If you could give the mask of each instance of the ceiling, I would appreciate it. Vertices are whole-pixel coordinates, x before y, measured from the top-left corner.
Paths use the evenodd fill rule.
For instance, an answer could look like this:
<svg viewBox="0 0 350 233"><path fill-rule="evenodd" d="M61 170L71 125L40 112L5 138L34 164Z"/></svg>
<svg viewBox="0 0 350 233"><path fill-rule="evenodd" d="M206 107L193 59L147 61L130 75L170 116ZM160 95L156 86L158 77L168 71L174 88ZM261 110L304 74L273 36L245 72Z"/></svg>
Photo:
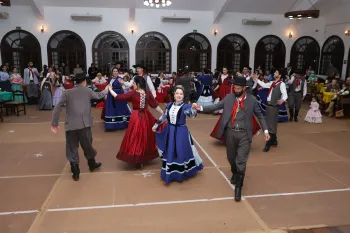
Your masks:
<svg viewBox="0 0 350 233"><path fill-rule="evenodd" d="M311 5L309 2L313 3L317 2L315 6L320 10L324 10L331 9L334 5L350 3L350 0L213 0L172 0L172 5L165 9L174 10L187 10L208 11L212 11L217 8L220 3L226 1L229 3L225 7L224 12L260 13L261 14L283 14L290 10L306 10L305 7L310 9ZM11 5L25 5L30 6L34 2L43 6L77 7L83 7L118 8L138 8L149 9L143 5L143 0L65 0L11 0ZM298 9L298 5L303 7L305 9Z"/></svg>

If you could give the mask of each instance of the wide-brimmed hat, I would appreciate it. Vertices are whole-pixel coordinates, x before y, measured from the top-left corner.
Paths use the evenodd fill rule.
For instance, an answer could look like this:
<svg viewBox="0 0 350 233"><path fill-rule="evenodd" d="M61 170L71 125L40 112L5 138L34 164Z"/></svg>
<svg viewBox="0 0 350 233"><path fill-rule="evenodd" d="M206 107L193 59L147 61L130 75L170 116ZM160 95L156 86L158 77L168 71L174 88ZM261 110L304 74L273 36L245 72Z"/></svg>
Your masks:
<svg viewBox="0 0 350 233"><path fill-rule="evenodd" d="M233 79L229 80L230 83L234 85L245 87L247 86L247 82L245 77L237 76Z"/></svg>
<svg viewBox="0 0 350 233"><path fill-rule="evenodd" d="M136 68L138 67L143 68L145 71L146 68L143 64L139 63L140 64L133 65L133 68L137 69Z"/></svg>

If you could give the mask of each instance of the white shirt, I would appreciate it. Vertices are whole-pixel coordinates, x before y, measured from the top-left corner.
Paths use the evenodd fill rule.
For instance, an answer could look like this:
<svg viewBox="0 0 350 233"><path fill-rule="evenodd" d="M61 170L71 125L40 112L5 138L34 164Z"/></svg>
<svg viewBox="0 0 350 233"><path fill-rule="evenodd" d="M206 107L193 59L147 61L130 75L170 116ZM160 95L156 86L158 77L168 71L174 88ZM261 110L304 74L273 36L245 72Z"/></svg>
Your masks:
<svg viewBox="0 0 350 233"><path fill-rule="evenodd" d="M305 79L304 83L304 87L298 86L296 86L295 90L291 90L293 91L297 91L295 92L301 91L301 90L303 87L303 97L305 97L307 93L307 83ZM295 76L292 76L290 80L288 80L288 84L292 84L294 82L295 78ZM302 80L299 81L302 83Z"/></svg>
<svg viewBox="0 0 350 233"><path fill-rule="evenodd" d="M176 106L174 103L170 109L168 115L169 113L170 123L172 124L176 124L177 118L178 113L183 104Z"/></svg>
<svg viewBox="0 0 350 233"><path fill-rule="evenodd" d="M281 99L284 101L286 101L288 98L288 96L285 83L283 82L280 83L280 88L282 95ZM261 87L266 88L270 88L275 81L271 81L267 83L262 82L261 80L257 80L257 82ZM271 100L272 90L267 98L267 101L271 101ZM273 91L273 88L272 89Z"/></svg>

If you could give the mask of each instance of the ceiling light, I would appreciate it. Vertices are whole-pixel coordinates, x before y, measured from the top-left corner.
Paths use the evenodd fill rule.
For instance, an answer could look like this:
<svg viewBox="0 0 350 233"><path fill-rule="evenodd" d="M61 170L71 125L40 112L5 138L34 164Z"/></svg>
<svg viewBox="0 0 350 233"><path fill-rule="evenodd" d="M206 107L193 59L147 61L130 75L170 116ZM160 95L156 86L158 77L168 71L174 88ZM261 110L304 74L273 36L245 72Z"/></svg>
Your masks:
<svg viewBox="0 0 350 233"><path fill-rule="evenodd" d="M169 6L173 3L169 0L144 0L144 4L145 6L154 7L159 8L160 6L164 7Z"/></svg>
<svg viewBox="0 0 350 233"><path fill-rule="evenodd" d="M294 11L286 12L284 15L284 17L291 19L292 18L318 18L320 13L320 11L318 10L305 10L303 11Z"/></svg>

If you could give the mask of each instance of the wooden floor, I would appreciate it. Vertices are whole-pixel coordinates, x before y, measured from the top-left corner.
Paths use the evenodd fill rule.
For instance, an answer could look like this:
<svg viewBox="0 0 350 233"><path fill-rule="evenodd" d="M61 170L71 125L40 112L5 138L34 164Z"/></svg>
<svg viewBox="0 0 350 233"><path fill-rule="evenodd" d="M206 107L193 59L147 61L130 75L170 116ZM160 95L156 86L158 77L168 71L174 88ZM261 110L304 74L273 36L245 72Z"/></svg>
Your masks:
<svg viewBox="0 0 350 233"><path fill-rule="evenodd" d="M302 122L306 112L302 110L300 123L280 123L278 132L279 146L268 153L262 153L264 143L262 135L254 137L243 192L244 200L238 204L233 200L234 188L229 184L230 170L226 158L225 147L209 136L219 117L211 115L200 115L195 119L188 120L188 124L199 152L206 168L192 179L183 183L173 183L166 186L160 179L160 161L158 160L146 165L143 172L115 159L125 131L111 132L104 132L103 122L99 119L100 110L94 108L95 124L93 128L94 144L98 152L97 159L103 163L103 168L98 172L90 174L83 153L80 153L82 174L79 182L72 181L69 166L65 157L65 142L63 126L57 135L50 132L51 111L38 111L30 106L26 116L4 117L4 123L0 123L0 233L141 233L176 233L180 232L193 233L255 233L262 232L323 233L334 232L341 233L350 232L349 227L337 227L338 231L327 230L323 227L350 226L350 121L324 117L324 124L315 125ZM65 118L62 112L61 121Z"/></svg>

